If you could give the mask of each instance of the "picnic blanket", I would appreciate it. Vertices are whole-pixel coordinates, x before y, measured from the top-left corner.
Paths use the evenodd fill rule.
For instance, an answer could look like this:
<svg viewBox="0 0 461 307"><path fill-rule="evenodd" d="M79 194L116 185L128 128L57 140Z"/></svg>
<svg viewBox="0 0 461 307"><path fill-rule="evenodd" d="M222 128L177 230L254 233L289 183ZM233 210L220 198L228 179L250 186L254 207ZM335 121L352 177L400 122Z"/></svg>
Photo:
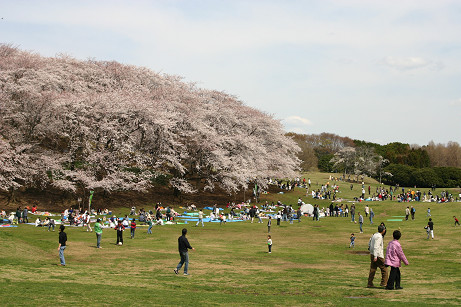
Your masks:
<svg viewBox="0 0 461 307"><path fill-rule="evenodd" d="M209 210L213 210L213 208L211 207L205 207L202 209ZM222 208L218 208L220 212L221 211L225 209Z"/></svg>

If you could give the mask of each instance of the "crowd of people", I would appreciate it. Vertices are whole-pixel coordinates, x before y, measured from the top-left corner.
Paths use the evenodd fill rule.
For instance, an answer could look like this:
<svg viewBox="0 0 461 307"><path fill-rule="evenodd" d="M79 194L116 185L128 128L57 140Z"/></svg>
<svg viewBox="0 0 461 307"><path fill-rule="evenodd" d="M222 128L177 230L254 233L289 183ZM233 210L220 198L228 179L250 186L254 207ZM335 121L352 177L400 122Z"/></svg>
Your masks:
<svg viewBox="0 0 461 307"><path fill-rule="evenodd" d="M272 239L271 234L272 221L279 225L283 222L288 222L292 225L295 220L300 223L303 217L309 216L315 221L319 221L320 217L327 218L350 218L350 222L357 223L362 234L365 217L372 226L375 213L369 204L343 203L336 197L341 191L335 181L332 185L329 180L319 188L310 190L312 186L311 179L296 179L285 183L277 181L281 188L290 189L297 187L306 188L306 197L311 196L313 200L327 199L331 201L330 205L321 208L316 203L311 210L307 211L300 210L305 204L300 196L296 207L278 202L269 204L267 201L261 205L246 203L228 203L226 212L215 204L211 209L209 215L210 220L218 220L221 225L230 220L238 219L260 223L266 223L262 220L266 218L268 235L267 241L268 253L272 252ZM60 265L66 265L64 255L67 239L64 225L75 226L81 226L89 232L94 232L90 224L94 222L94 231L96 235L96 247L101 249L101 238L105 228L116 230L116 245L123 245L123 235L125 230L130 229L130 239L134 239L137 230L140 225L148 225L147 234L152 234L152 226L175 222L180 214L171 207L157 203L152 210L131 208L129 216L118 218L107 209L86 210L72 208L64 210L58 222L46 215L43 221L39 215L35 221L34 226L48 228L48 231L53 231L59 222L59 247ZM402 233L398 230L393 231L393 239L389 242L385 256L383 250L383 243L386 232L386 226L382 222L377 231L369 240L370 261L370 269L368 281L368 287L374 287L373 280L377 269L381 269L381 280L380 285L390 290L395 289L401 289L400 262L408 263L399 241ZM432 190L425 192L415 189L401 189L401 194L399 187L378 187L373 192L370 186L366 187L362 181L361 194L356 201L371 200L377 201L392 199L401 202L423 201L432 202L441 202L454 201L453 195L443 190L439 195L434 195ZM186 237L187 229L183 229L182 235L178 240L178 247L181 259L174 271L177 275L184 265L184 275L188 275L188 249L192 249ZM20 207L7 218L13 223L29 223L29 214L37 214L37 205L31 208L27 207L23 209ZM431 209L428 207L426 217L430 218L425 228L427 235L427 239L434 239L434 223L431 216ZM410 205L405 208L405 221L415 220L416 208ZM197 213L198 220L195 226L204 226L205 212L201 209ZM356 238L355 234L351 232L349 248L354 248ZM187 208L193 211L198 210L194 204ZM459 225L459 220L454 216L455 227ZM7 217L5 211L1 211L2 219ZM92 220L95 215L102 215L98 219ZM330 180L339 180L330 176ZM355 188L351 182L350 189ZM358 205L363 206L359 210Z"/></svg>

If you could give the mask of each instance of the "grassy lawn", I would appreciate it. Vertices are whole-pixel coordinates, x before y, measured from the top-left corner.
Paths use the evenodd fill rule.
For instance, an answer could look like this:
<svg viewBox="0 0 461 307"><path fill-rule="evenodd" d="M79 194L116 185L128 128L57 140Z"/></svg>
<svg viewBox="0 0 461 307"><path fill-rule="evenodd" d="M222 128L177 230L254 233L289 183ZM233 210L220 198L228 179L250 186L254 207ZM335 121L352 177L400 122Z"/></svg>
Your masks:
<svg viewBox="0 0 461 307"><path fill-rule="evenodd" d="M272 254L267 253L267 220L262 224L246 222L220 224L209 223L203 228L186 225L154 226L152 235L146 235L147 227L139 227L135 239L129 240L129 230L124 233L124 246L115 246L116 232L111 229L104 229L101 249L96 249L96 236L79 228L66 227L69 241L65 252L67 267L58 267L58 233L27 225L0 229L1 256L0 261L0 297L2 306L33 305L95 305L99 306L128 305L242 305L273 305L368 306L372 305L393 306L404 304L408 306L437 305L461 305L461 250L460 243L461 227L454 227L453 215L461 216L461 203L438 204L412 202L416 209L416 221L387 221L403 214L408 203L386 202L355 203L359 212L367 203L375 212L374 226L365 218L364 233L360 235L357 224L350 223L350 218L323 218L317 223L306 217L301 222L273 224L271 233L274 244ZM403 290L393 291L366 288L369 265L367 250L368 241L380 222L385 222L388 229L385 245L391 240L393 230L400 228L402 232L401 244L411 266L401 268ZM188 228L188 239L196 251L190 253L190 276L176 275L172 271L178 262L177 239L184 226ZM299 196L305 195L305 190L297 189L291 193L263 195L262 201L278 201L295 205ZM428 241L423 227L427 224L426 209L431 208L434 227L435 239ZM360 194L360 184L355 184L351 192L348 183L339 183L342 191L340 196L349 199ZM315 184L328 181L328 174L312 173L308 175ZM309 197L302 197L305 202L326 207L330 201L314 201ZM349 238L351 231L356 234L356 248L349 250ZM117 216L127 213L127 209L116 210ZM374 180L366 180L365 184L378 185ZM379 283L377 273L375 284Z"/></svg>

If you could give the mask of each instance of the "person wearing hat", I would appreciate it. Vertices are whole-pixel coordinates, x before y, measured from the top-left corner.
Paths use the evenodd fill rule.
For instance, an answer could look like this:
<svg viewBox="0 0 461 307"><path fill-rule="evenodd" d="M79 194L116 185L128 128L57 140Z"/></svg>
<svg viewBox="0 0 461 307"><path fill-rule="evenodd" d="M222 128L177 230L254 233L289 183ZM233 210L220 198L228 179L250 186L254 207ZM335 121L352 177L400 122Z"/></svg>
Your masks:
<svg viewBox="0 0 461 307"><path fill-rule="evenodd" d="M102 229L101 220L102 219L98 218L94 226L94 230L96 234L97 240L97 248L101 248L100 244L102 235Z"/></svg>
<svg viewBox="0 0 461 307"><path fill-rule="evenodd" d="M66 264L65 265L64 251L66 247L67 236L65 232L64 233L65 226L63 225L60 226L59 240L59 244L58 248L60 260L60 264L61 266L65 266Z"/></svg>

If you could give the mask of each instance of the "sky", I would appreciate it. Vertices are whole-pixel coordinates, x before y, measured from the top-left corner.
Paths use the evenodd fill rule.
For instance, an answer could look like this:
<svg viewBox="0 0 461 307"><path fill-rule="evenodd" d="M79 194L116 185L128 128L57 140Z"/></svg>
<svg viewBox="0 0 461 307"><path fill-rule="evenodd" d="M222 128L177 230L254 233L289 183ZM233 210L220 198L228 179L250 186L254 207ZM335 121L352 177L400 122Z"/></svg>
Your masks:
<svg viewBox="0 0 461 307"><path fill-rule="evenodd" d="M266 0L185 0L119 1L115 0L79 1L62 0L44 1L0 0L0 43L5 43L46 56L66 54L79 59L114 60L120 63L147 67L153 71L182 76L186 82L195 82L199 87L223 91L237 97L246 104L272 115L282 121L286 131L309 134L326 132L361 140L383 144L394 142L425 145L432 140L436 143L461 142L461 0L406 0L392 1L364 0L318 1Z"/></svg>

